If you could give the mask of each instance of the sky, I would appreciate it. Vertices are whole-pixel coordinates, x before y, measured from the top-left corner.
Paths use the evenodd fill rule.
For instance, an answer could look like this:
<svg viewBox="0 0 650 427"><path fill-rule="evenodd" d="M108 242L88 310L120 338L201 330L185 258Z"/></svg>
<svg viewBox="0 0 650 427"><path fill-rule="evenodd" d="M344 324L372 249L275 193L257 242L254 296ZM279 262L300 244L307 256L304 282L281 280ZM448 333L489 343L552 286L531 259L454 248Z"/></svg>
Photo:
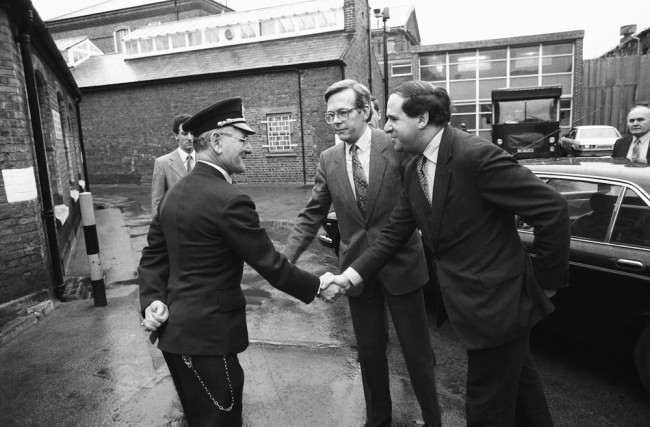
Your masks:
<svg viewBox="0 0 650 427"><path fill-rule="evenodd" d="M550 0L538 1L516 0L465 0L458 3L454 1L412 0L370 0L370 8L381 8L409 4L415 7L422 45L468 41L541 34L565 31L584 30L583 59L591 59L599 56L617 45L620 38L619 32L622 25L637 24L637 32L650 27L650 1L636 2L633 6L602 0L583 1L573 0ZM101 0L32 0L37 11L44 20L102 2ZM297 2L300 0L224 0L220 2L237 11Z"/></svg>

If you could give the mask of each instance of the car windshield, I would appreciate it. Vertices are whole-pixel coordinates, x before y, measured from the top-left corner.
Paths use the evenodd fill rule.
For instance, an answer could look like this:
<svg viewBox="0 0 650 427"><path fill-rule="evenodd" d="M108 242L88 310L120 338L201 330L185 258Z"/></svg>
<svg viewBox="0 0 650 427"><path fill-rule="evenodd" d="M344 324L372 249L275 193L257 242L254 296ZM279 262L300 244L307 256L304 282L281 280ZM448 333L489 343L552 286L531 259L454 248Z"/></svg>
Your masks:
<svg viewBox="0 0 650 427"><path fill-rule="evenodd" d="M550 121L555 120L555 110L556 104L554 99L550 98L548 99L520 100L512 101L502 101L498 102L498 111L497 124L507 124L529 122L533 122Z"/></svg>
<svg viewBox="0 0 650 427"><path fill-rule="evenodd" d="M615 128L588 128L584 129L581 129L579 134L580 138L619 138Z"/></svg>

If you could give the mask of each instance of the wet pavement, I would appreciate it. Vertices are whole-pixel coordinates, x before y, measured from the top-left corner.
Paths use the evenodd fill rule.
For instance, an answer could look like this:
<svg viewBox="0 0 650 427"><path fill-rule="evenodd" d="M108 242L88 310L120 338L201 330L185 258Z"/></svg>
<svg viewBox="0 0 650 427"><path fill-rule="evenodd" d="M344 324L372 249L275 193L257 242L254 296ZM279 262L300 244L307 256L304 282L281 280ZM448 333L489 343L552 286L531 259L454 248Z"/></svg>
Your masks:
<svg viewBox="0 0 650 427"><path fill-rule="evenodd" d="M101 260L107 286L107 307L94 307L92 299L55 303L45 317L0 348L0 426L183 426L182 413L163 358L139 327L139 308L135 275L151 217L149 185L93 186ZM247 312L251 346L239 356L246 375L244 394L244 426L361 426L364 421L364 400L347 302L343 300L331 305L317 301L307 306L273 288L247 267L242 285L248 302ZM534 352L556 426L647 426L650 419L649 399L625 364L604 355L550 337L533 340ZM436 374L444 427L464 426L465 352L448 326L438 330L430 322L431 338L438 363ZM261 219L278 249L282 249L289 227L309 196L310 187L241 185L255 202ZM420 415L392 325L389 329L389 358L394 427L409 427ZM336 268L334 253L314 242L298 264L317 274ZM75 255L66 272L69 276L84 276L88 271L82 232Z"/></svg>

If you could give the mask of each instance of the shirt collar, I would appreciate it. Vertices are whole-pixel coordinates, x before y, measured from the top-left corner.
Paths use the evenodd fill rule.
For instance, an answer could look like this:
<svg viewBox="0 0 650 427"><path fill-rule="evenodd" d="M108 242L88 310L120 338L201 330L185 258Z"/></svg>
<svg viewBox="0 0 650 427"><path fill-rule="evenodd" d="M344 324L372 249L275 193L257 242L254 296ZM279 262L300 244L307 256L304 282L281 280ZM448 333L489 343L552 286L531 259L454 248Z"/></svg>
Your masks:
<svg viewBox="0 0 650 427"><path fill-rule="evenodd" d="M437 164L438 153L441 142L443 132L444 128L442 128L436 133L430 142L427 146L422 154L430 161Z"/></svg>
<svg viewBox="0 0 650 427"><path fill-rule="evenodd" d="M212 167L218 170L224 177L228 183L232 184L232 179L228 173L222 168L213 163L208 162L203 160L198 160L197 162L203 163Z"/></svg>
<svg viewBox="0 0 650 427"><path fill-rule="evenodd" d="M638 138L641 142L642 144L650 142L650 132L647 133L639 138ZM634 142L637 138L635 137L633 137L632 142Z"/></svg>
<svg viewBox="0 0 650 427"><path fill-rule="evenodd" d="M184 163L186 160L188 155L192 157L193 160L195 160L195 152L193 149L191 153L189 153L189 154L183 150L179 147L177 149L182 160Z"/></svg>
<svg viewBox="0 0 650 427"><path fill-rule="evenodd" d="M370 148L371 142L371 136L372 132L370 127L366 125L366 130L357 141L356 144L363 153ZM346 150L348 153L352 144L347 142L346 143Z"/></svg>

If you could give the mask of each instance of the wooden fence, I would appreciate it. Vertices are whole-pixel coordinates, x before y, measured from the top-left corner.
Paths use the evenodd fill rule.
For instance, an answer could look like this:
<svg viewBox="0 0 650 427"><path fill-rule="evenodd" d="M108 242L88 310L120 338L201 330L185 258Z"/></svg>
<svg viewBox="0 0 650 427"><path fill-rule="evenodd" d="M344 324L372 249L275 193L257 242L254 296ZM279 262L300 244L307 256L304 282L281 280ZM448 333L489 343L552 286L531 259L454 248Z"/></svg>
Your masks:
<svg viewBox="0 0 650 427"><path fill-rule="evenodd" d="M634 55L588 60L583 62L582 112L581 117L574 117L574 125L609 125L617 127L621 133L627 133L626 116L630 108L636 104L650 104L650 55Z"/></svg>

